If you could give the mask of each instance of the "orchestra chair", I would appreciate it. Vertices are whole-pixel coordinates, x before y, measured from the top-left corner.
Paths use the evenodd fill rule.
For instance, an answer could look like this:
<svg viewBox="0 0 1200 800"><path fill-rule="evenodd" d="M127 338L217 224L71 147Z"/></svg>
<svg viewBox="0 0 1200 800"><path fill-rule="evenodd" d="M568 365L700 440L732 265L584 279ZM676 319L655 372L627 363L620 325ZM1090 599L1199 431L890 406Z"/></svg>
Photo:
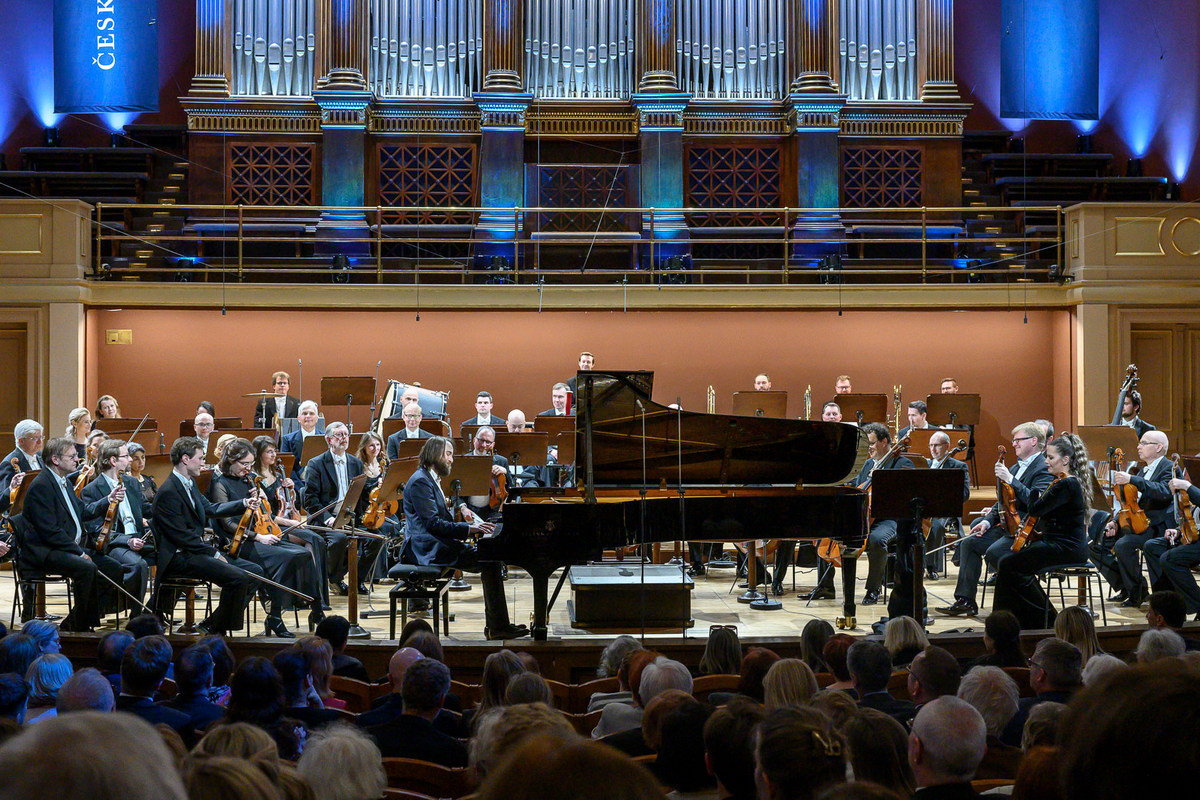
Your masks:
<svg viewBox="0 0 1200 800"><path fill-rule="evenodd" d="M731 674L716 674L696 677L693 682L693 696L702 702L707 702L711 693L718 692L726 693L736 692L741 679L739 675Z"/></svg>
<svg viewBox="0 0 1200 800"><path fill-rule="evenodd" d="M461 798L473 791L476 787L473 771L466 768L448 768L434 763L413 759L394 757L388 757L382 759L388 787L419 793L438 798Z"/></svg>
<svg viewBox="0 0 1200 800"><path fill-rule="evenodd" d="M611 693L619 690L619 682L616 677L607 677L589 681L581 684L574 684L569 686L569 695L566 710L572 713L583 713L587 711L588 704L593 694L600 693Z"/></svg>
<svg viewBox="0 0 1200 800"><path fill-rule="evenodd" d="M392 688L389 683L379 684L372 684L355 679L337 675L331 675L329 686L336 696L346 702L346 709L354 713L362 713L371 709L373 701L391 692Z"/></svg>
<svg viewBox="0 0 1200 800"><path fill-rule="evenodd" d="M1098 603L1103 626L1107 624L1106 608L1104 604L1105 580L1095 566L1090 563L1071 565L1061 565L1048 568L1038 573L1038 579L1044 583L1044 589L1049 599L1052 580L1058 580L1059 606L1064 609L1068 604L1065 597L1064 582L1072 578L1076 579L1077 603L1082 606L1086 604L1094 619L1097 615L1093 603ZM1049 602L1046 607L1046 628L1051 628Z"/></svg>
<svg viewBox="0 0 1200 800"><path fill-rule="evenodd" d="M1035 696L1035 692L1030 685L1029 680L1030 669L1027 667L1002 667L1003 671L1017 684L1019 691L1019 696L1023 698Z"/></svg>
<svg viewBox="0 0 1200 800"><path fill-rule="evenodd" d="M14 599L10 614L9 629L13 631L19 605L21 623L36 619L50 621L60 619L59 615L48 615L46 609L47 585L62 583L66 588L67 614L73 609L74 598L70 581L65 575L51 572L47 572L27 564L22 564L21 554L27 533L27 527L23 518L14 518L13 532L15 556L11 559L14 578Z"/></svg>
<svg viewBox="0 0 1200 800"><path fill-rule="evenodd" d="M590 738L592 733L599 721L604 708L600 708L588 713L577 714L560 711L579 735L586 738Z"/></svg>
<svg viewBox="0 0 1200 800"><path fill-rule="evenodd" d="M445 637L449 635L450 612L449 607L449 589L451 568L399 563L390 568L388 575L398 581L389 592L390 639L396 639L396 623L397 605L400 604L401 627L407 624L408 612L408 600L429 600L434 632L438 631L440 606L440 617Z"/></svg>
<svg viewBox="0 0 1200 800"><path fill-rule="evenodd" d="M213 602L214 586L211 582L198 578L179 576L170 576L160 579L157 588L157 592L171 591L173 600L167 616L173 618L174 609L178 602L179 596L183 595L185 603L184 623L172 632L178 634L197 634L195 609L197 590L204 587L205 619L213 614ZM153 608L159 608L154 601L148 604ZM152 599L157 600L159 596L155 595Z"/></svg>

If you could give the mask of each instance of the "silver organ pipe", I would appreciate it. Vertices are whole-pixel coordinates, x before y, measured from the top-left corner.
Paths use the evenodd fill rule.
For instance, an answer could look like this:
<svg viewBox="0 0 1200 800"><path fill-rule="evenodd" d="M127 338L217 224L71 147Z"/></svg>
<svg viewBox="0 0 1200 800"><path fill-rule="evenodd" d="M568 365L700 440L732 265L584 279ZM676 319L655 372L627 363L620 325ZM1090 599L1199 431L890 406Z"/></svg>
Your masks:
<svg viewBox="0 0 1200 800"><path fill-rule="evenodd" d="M370 44L371 83L376 95L394 97L468 97L481 86L482 28L482 0L369 0L371 33Z"/></svg>
<svg viewBox="0 0 1200 800"><path fill-rule="evenodd" d="M786 0L676 0L676 59L680 88L700 99L777 99L787 92Z"/></svg>
<svg viewBox="0 0 1200 800"><path fill-rule="evenodd" d="M527 0L525 48L527 89L541 98L617 98L629 96L633 87L634 51L633 0Z"/></svg>
<svg viewBox="0 0 1200 800"><path fill-rule="evenodd" d="M917 87L918 56L917 49L918 29L916 0L839 0L839 49L842 87L851 100L918 100Z"/></svg>
<svg viewBox="0 0 1200 800"><path fill-rule="evenodd" d="M315 47L315 0L232 0L233 92L238 95L261 96L301 96L310 94L313 86L313 58Z"/></svg>

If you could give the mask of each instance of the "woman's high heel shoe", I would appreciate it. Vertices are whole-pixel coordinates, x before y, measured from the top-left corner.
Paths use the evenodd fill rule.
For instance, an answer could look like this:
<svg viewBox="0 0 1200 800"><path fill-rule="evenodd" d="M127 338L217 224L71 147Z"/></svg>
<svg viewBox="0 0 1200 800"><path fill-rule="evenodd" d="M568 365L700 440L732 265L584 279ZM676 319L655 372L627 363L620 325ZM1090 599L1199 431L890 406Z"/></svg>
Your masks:
<svg viewBox="0 0 1200 800"><path fill-rule="evenodd" d="M294 634L285 627L281 616L272 616L268 615L265 619L265 635L280 638L295 638Z"/></svg>

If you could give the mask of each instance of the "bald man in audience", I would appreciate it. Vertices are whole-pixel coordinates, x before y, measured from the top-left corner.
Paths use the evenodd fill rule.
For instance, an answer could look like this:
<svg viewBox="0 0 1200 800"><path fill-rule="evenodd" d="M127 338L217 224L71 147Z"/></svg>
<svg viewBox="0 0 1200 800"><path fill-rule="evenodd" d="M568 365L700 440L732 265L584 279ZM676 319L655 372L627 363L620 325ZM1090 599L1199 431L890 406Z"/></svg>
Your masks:
<svg viewBox="0 0 1200 800"><path fill-rule="evenodd" d="M1172 478L1172 463L1168 457L1169 447L1168 437L1161 431L1152 430L1143 434L1137 446L1138 459L1144 466L1137 471L1116 471L1110 477L1115 486L1132 485L1138 490L1138 505L1146 511L1150 524L1144 533L1136 533L1131 530L1118 530L1115 522L1110 522L1106 533L1109 538L1118 537L1113 548L1122 582L1123 607L1138 608L1145 602L1150 592L1143 577L1138 553L1151 540L1161 538L1174 523L1173 496L1169 484ZM1164 584L1160 558L1147 558L1147 566L1153 588L1171 588Z"/></svg>
<svg viewBox="0 0 1200 800"><path fill-rule="evenodd" d="M359 714L354 723L360 727L365 728L388 722L403 713L403 706L401 692L405 673L411 665L424 658L423 654L411 647L401 647L394 652L388 664L388 676L391 692L373 702L371 710Z"/></svg>
<svg viewBox="0 0 1200 800"><path fill-rule="evenodd" d="M94 668L85 668L75 672L60 688L56 700L56 709L58 716L69 712L88 711L112 712L115 707L115 698L112 686L106 677Z"/></svg>
<svg viewBox="0 0 1200 800"><path fill-rule="evenodd" d="M917 787L912 800L974 798L978 796L970 785L986 751L987 728L983 718L973 706L955 696L944 696L931 701L922 707L914 720L908 742L908 757Z"/></svg>

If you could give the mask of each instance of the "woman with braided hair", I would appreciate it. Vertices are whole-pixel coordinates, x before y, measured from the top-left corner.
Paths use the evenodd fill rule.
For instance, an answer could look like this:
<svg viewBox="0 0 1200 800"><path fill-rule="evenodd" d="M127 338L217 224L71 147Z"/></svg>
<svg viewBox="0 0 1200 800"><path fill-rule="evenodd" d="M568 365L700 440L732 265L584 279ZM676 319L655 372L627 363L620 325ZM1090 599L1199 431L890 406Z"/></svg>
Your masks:
<svg viewBox="0 0 1200 800"><path fill-rule="evenodd" d="M1087 529L1094 478L1087 451L1082 441L1073 433L1064 433L1047 444L1045 452L1046 466L1056 479L1038 496L1032 496L1028 516L1037 518L1036 533L1021 549L1000 559L997 569L994 608L1008 610L1020 620L1022 629L1050 627L1057 615L1038 580L1038 575L1055 566L1088 564Z"/></svg>

